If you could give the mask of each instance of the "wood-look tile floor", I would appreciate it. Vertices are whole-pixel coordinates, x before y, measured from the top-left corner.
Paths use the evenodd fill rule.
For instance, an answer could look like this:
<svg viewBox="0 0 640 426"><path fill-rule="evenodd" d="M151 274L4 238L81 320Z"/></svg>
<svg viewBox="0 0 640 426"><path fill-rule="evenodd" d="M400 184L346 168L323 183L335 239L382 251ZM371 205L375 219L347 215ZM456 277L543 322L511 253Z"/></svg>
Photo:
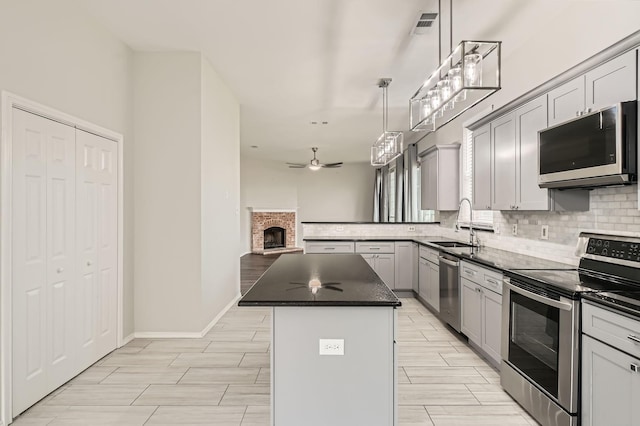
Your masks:
<svg viewBox="0 0 640 426"><path fill-rule="evenodd" d="M232 307L204 338L164 340L137 339L107 356L86 371L45 398L17 419L16 425L269 425L270 381L269 359L271 310L267 308L244 308ZM404 298L398 313L399 368L398 372L399 424L405 426L422 425L533 425L537 424L499 387L499 374L415 299Z"/></svg>

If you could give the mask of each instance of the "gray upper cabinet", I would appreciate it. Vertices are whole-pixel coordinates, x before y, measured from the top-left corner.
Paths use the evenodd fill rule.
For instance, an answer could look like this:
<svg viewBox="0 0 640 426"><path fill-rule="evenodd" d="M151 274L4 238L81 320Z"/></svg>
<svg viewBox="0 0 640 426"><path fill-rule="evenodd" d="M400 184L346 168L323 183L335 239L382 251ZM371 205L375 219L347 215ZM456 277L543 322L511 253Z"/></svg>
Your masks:
<svg viewBox="0 0 640 426"><path fill-rule="evenodd" d="M552 126L568 120L579 115L580 111L584 110L585 98L585 92L584 75L566 83L548 93L548 125Z"/></svg>
<svg viewBox="0 0 640 426"><path fill-rule="evenodd" d="M543 95L515 111L515 122L516 144L515 166L516 180L515 205L517 210L546 210L550 209L549 190L538 187L538 131L547 127L547 96Z"/></svg>
<svg viewBox="0 0 640 426"><path fill-rule="evenodd" d="M516 178L516 149L515 126L514 114L512 113L491 122L491 157L493 161L492 186L491 192L492 198L491 207L495 210L507 210L514 209L515 200Z"/></svg>
<svg viewBox="0 0 640 426"><path fill-rule="evenodd" d="M512 112L505 115L478 129L473 132L473 179L474 209L545 211L579 211L588 210L588 191L551 191L539 188L538 183L538 131L547 127L547 95L543 95Z"/></svg>
<svg viewBox="0 0 640 426"><path fill-rule="evenodd" d="M428 149L422 157L421 166L421 209L426 210L457 210L459 202L459 156L460 144L452 144L450 145L437 145Z"/></svg>
<svg viewBox="0 0 640 426"><path fill-rule="evenodd" d="M635 85L637 64L636 51L633 50L615 58L585 74L586 86L585 95L586 103L586 107L592 110L597 110L614 104L618 102L633 100L637 98Z"/></svg>
<svg viewBox="0 0 640 426"><path fill-rule="evenodd" d="M548 125L552 126L593 110L597 110L614 104L618 102L636 99L636 74L637 64L636 51L634 50L621 55L566 83L548 93Z"/></svg>
<svg viewBox="0 0 640 426"><path fill-rule="evenodd" d="M488 124L473 131L473 145L472 143L473 151L473 210L491 210L491 140L490 125Z"/></svg>

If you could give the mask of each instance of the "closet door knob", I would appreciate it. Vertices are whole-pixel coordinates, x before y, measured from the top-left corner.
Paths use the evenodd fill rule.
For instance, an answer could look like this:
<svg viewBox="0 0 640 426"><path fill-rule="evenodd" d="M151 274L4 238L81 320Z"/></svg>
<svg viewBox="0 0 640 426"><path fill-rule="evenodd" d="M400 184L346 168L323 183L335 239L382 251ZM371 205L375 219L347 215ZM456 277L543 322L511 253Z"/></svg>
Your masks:
<svg viewBox="0 0 640 426"><path fill-rule="evenodd" d="M91 261L87 261L86 264L88 266L92 266L92 262Z"/></svg>
<svg viewBox="0 0 640 426"><path fill-rule="evenodd" d="M60 267L58 268L57 268L56 272L58 273L62 273L64 270L64 268Z"/></svg>

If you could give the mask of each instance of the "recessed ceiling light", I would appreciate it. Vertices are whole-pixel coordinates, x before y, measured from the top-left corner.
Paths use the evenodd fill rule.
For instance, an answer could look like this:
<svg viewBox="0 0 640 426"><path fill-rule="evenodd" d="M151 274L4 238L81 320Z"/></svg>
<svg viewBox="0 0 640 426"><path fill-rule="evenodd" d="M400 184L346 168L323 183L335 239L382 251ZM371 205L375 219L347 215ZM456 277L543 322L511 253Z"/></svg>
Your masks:
<svg viewBox="0 0 640 426"><path fill-rule="evenodd" d="M313 121L309 124L315 125L319 123L317 121Z"/></svg>
<svg viewBox="0 0 640 426"><path fill-rule="evenodd" d="M256 145L251 145L251 148L256 149L259 147Z"/></svg>
<svg viewBox="0 0 640 426"><path fill-rule="evenodd" d="M322 123L323 125L327 125L328 123L328 121L323 121Z"/></svg>

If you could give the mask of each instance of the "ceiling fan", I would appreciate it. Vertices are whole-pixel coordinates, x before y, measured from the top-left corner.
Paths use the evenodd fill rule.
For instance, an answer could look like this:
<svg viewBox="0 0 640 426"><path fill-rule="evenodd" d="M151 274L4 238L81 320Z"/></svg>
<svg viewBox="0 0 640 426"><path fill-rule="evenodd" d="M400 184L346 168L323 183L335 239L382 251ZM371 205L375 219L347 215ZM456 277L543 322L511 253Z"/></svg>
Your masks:
<svg viewBox="0 0 640 426"><path fill-rule="evenodd" d="M291 168L304 168L308 167L311 170L315 171L321 168L337 168L342 166L342 162L322 164L316 157L316 153L318 149L316 146L312 148L313 154L313 158L309 164L299 163L285 163Z"/></svg>

